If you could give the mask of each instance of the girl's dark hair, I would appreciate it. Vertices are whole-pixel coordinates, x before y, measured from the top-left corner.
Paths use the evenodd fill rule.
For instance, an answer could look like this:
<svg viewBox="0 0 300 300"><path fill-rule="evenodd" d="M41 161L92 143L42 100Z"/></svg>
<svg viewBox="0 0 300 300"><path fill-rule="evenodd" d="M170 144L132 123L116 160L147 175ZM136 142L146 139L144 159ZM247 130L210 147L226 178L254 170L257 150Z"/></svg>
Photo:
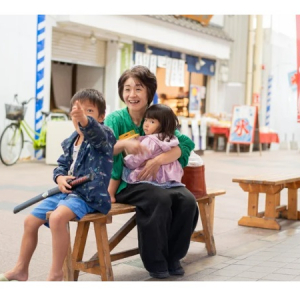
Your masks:
<svg viewBox="0 0 300 300"><path fill-rule="evenodd" d="M159 134L158 136L160 140L163 140L167 138L171 139L174 135L174 131L178 128L179 124L178 118L177 117L173 111L169 106L161 104L156 104L151 106L146 110L145 114L145 118L155 119L159 121L160 125L160 129Z"/></svg>
<svg viewBox="0 0 300 300"><path fill-rule="evenodd" d="M103 114L105 114L106 108L106 102L102 94L97 90L89 88L84 88L86 89L82 89L75 93L70 102L71 108L71 110L73 106L77 99L78 100L81 102L86 101L84 100L89 100L92 104L98 108L98 114L99 116Z"/></svg>
<svg viewBox="0 0 300 300"><path fill-rule="evenodd" d="M124 85L127 80L127 79L132 78L137 80L141 83L143 87L146 87L147 91L148 102L148 106L152 103L157 87L157 82L156 77L147 67L138 65L139 66L134 66L134 67L125 71L124 72L121 76L118 81L118 91L120 99L124 102L123 95Z"/></svg>

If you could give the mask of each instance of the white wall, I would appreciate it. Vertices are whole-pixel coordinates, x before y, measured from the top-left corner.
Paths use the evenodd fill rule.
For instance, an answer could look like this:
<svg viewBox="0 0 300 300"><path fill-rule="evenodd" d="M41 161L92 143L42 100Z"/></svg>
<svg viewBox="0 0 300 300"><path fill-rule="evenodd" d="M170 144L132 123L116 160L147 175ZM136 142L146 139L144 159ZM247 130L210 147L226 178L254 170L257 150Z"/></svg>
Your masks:
<svg viewBox="0 0 300 300"><path fill-rule="evenodd" d="M0 72L0 80L1 84L0 95L0 135L8 122L5 117L4 103L12 103L14 94L18 94L20 102L35 96L36 72L36 46L37 24L37 15L0 15L0 35L1 39L0 62L1 70L5 70L5 72ZM51 57L51 27L54 22L50 17L46 16L46 33L45 51L44 92L44 110L49 111L51 60L48 58ZM33 129L35 125L35 104L33 100L28 106L25 119ZM34 152L31 144L25 143L24 149L20 157L25 157L32 156Z"/></svg>
<svg viewBox="0 0 300 300"><path fill-rule="evenodd" d="M296 59L296 40L280 33L273 32L271 40L271 50L272 48L271 57L271 68L270 72L273 76L270 122L270 127L278 132L279 136L281 142L285 141L291 142L294 134L295 141L300 142L300 123L297 123L297 112L296 91L292 91L289 84L288 77L288 73L296 70L297 66Z"/></svg>
<svg viewBox="0 0 300 300"><path fill-rule="evenodd" d="M84 88L93 88L98 90L102 93L104 93L104 84L103 86L104 80L104 69L105 68L88 66L78 65L77 68L77 75L76 90L78 90Z"/></svg>
<svg viewBox="0 0 300 300"><path fill-rule="evenodd" d="M0 62L1 70L6 70L1 72L0 73L0 80L2 88L0 90L0 134L8 122L5 117L4 103L12 103L14 94L18 94L20 102L35 96L36 56L36 48L37 16L0 16L0 25L1 49ZM29 105L27 110L26 119L33 128L35 123L34 117L35 111L35 103L32 101ZM28 156L29 154L23 152L22 156Z"/></svg>

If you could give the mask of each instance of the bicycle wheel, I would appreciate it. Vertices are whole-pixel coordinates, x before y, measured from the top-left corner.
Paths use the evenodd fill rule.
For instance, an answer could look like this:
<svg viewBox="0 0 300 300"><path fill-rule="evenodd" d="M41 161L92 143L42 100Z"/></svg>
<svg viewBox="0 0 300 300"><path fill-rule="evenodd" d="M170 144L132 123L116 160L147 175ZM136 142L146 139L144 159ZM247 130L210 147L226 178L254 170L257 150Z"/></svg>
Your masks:
<svg viewBox="0 0 300 300"><path fill-rule="evenodd" d="M1 136L0 141L0 158L3 163L4 164L8 166L15 164L18 160L20 156L22 148L23 148L24 138L23 133L19 126L16 124L11 124L6 127Z"/></svg>

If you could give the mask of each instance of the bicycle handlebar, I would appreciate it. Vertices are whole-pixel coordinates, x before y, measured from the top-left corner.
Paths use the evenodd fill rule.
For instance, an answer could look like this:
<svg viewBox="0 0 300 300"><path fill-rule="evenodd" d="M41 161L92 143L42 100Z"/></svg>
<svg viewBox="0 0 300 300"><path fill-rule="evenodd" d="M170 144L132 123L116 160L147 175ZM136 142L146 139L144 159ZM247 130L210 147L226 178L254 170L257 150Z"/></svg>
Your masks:
<svg viewBox="0 0 300 300"><path fill-rule="evenodd" d="M14 99L17 103L22 105L23 106L27 105L28 103L34 99L38 100L36 101L42 100L35 97L31 97L29 100L23 101L20 103L18 99L18 94L15 94L14 97Z"/></svg>

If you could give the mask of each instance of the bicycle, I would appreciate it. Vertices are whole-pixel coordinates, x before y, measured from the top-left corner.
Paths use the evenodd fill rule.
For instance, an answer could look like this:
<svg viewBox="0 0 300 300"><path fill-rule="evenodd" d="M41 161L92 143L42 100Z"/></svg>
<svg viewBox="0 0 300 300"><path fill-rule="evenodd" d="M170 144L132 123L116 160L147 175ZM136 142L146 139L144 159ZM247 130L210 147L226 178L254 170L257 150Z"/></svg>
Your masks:
<svg viewBox="0 0 300 300"><path fill-rule="evenodd" d="M24 119L29 102L37 98L33 97L26 101L21 102L21 106L18 100L18 95L16 94L14 98L18 105L10 104L5 104L6 115L6 119L13 121L9 125L5 127L0 139L0 159L6 166L10 166L16 163L19 159L25 142L31 142L24 140L24 131L28 135L33 145L34 150L38 150L42 149L45 154L46 140L47 122L49 118L69 120L68 119L67 115L62 113L50 113L42 112L42 125L40 133L31 128L30 126ZM37 136L37 139L34 137Z"/></svg>

